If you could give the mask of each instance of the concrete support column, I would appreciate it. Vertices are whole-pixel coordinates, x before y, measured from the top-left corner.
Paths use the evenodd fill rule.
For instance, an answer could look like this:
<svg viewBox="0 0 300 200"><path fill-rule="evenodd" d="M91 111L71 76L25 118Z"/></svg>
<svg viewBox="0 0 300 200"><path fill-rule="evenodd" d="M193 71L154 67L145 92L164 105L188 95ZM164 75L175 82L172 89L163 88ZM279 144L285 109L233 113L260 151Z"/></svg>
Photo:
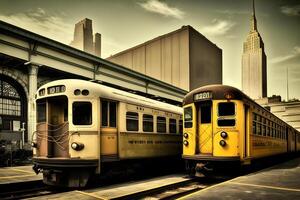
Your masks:
<svg viewBox="0 0 300 200"><path fill-rule="evenodd" d="M30 144L34 131L36 131L36 120L35 101L35 96L37 89L37 84L38 70L38 66L33 64L30 64L28 67L28 85L29 89L28 102L28 122L27 126L28 136L28 141Z"/></svg>

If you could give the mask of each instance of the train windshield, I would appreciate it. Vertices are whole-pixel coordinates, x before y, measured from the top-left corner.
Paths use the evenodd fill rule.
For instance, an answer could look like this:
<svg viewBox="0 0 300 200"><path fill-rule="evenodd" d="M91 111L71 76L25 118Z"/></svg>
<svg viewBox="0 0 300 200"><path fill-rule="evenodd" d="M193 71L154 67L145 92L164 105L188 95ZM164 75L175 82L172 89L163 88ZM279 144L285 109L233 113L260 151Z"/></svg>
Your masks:
<svg viewBox="0 0 300 200"><path fill-rule="evenodd" d="M193 121L192 114L192 107L186 107L188 108L184 108L184 127L187 128L191 128L192 126L192 119Z"/></svg>
<svg viewBox="0 0 300 200"><path fill-rule="evenodd" d="M92 123L92 106L91 102L74 102L73 105L73 124L76 125L91 125Z"/></svg>
<svg viewBox="0 0 300 200"><path fill-rule="evenodd" d="M235 104L232 102L225 102L223 103L219 103L218 106L218 110L219 116L230 116L235 115Z"/></svg>
<svg viewBox="0 0 300 200"><path fill-rule="evenodd" d="M63 124L63 123L68 121L68 101L66 96L56 96L58 97L53 97L41 99L37 100L36 104L37 118L37 123L46 122L54 125Z"/></svg>

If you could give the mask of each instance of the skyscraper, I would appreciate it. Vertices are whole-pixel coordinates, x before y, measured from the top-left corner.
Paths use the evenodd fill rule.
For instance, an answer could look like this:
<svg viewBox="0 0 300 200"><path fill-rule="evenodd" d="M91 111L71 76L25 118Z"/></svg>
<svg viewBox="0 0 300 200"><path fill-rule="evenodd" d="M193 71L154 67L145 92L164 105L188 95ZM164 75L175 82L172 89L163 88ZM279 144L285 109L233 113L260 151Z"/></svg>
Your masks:
<svg viewBox="0 0 300 200"><path fill-rule="evenodd" d="M267 70L266 55L264 51L264 44L262 39L258 31L257 26L257 22L255 14L255 9L254 0L253 1L253 8L251 20L251 24L250 31L245 42L243 46L242 65L242 90L249 96L253 99L259 99L267 96Z"/></svg>
<svg viewBox="0 0 300 200"><path fill-rule="evenodd" d="M92 21L92 20L86 18L75 24L74 34L74 38L70 45L74 47L84 51L95 55L101 57L101 34L98 33L97 32L93 38Z"/></svg>

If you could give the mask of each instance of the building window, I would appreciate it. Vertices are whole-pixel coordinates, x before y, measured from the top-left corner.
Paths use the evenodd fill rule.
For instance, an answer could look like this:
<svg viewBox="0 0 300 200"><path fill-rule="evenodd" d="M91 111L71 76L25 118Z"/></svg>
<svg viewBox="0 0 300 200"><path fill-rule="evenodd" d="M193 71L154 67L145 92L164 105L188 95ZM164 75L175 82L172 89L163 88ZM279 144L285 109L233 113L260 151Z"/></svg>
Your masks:
<svg viewBox="0 0 300 200"><path fill-rule="evenodd" d="M138 123L139 125L138 113L132 112L127 112L126 115L126 127L127 131L138 131Z"/></svg>
<svg viewBox="0 0 300 200"><path fill-rule="evenodd" d="M157 132L162 133L166 133L166 118L164 117L157 117Z"/></svg>
<svg viewBox="0 0 300 200"><path fill-rule="evenodd" d="M4 81L0 80L0 115L17 116L21 116L21 103L20 96L17 91L13 86L8 83Z"/></svg>
<svg viewBox="0 0 300 200"><path fill-rule="evenodd" d="M176 127L177 126L176 119L169 119L169 132L172 133L176 133L177 132Z"/></svg>
<svg viewBox="0 0 300 200"><path fill-rule="evenodd" d="M152 115L144 114L143 117L143 131L146 132L153 132L153 117Z"/></svg>
<svg viewBox="0 0 300 200"><path fill-rule="evenodd" d="M73 109L72 107L73 113L73 124L76 125L91 125L92 123L92 106L91 102L74 102L73 105Z"/></svg>

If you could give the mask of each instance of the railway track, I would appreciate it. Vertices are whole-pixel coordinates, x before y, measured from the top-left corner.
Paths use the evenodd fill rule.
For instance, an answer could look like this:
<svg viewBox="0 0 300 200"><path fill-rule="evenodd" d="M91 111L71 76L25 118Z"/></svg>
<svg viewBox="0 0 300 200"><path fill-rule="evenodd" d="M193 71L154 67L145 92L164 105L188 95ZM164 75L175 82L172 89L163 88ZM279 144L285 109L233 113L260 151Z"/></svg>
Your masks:
<svg viewBox="0 0 300 200"><path fill-rule="evenodd" d="M160 182L164 182L164 177L155 181L158 181L155 186L145 185L143 188L139 188L139 181L131 183L123 182L125 183L115 185L111 185L102 187L96 186L89 188L81 190L76 190L65 188L59 188L50 186L46 186L42 184L34 185L26 185L10 191L0 191L0 198L5 200L18 199L32 199L71 198L76 198L78 193L86 195L87 197L90 196L97 197L104 200L108 199L121 200L133 199L154 200L164 200L175 199L188 194L205 188L213 185L220 182L224 181L224 179L212 179L204 177L202 178L188 178L172 183L168 183L160 184ZM109 192L112 191L119 190L120 187L127 192L113 193ZM135 189L133 190L128 187L132 187L132 184Z"/></svg>
<svg viewBox="0 0 300 200"><path fill-rule="evenodd" d="M61 193L68 191L70 191L70 189L53 188L54 187L42 185L37 185L39 186L34 186L31 188L27 187L29 186L24 186L24 188L16 188L15 190L5 191L6 192L2 191L0 193L0 199L5 200L23 199L26 198L40 197L54 194Z"/></svg>
<svg viewBox="0 0 300 200"><path fill-rule="evenodd" d="M115 200L127 200L131 199L152 200L169 200L178 198L191 193L194 192L201 190L208 187L221 182L225 180L224 179L220 180L204 178L194 178L189 180L174 184L171 184L153 189L149 190L146 190L130 194L123 195L115 197L109 198L106 199Z"/></svg>

